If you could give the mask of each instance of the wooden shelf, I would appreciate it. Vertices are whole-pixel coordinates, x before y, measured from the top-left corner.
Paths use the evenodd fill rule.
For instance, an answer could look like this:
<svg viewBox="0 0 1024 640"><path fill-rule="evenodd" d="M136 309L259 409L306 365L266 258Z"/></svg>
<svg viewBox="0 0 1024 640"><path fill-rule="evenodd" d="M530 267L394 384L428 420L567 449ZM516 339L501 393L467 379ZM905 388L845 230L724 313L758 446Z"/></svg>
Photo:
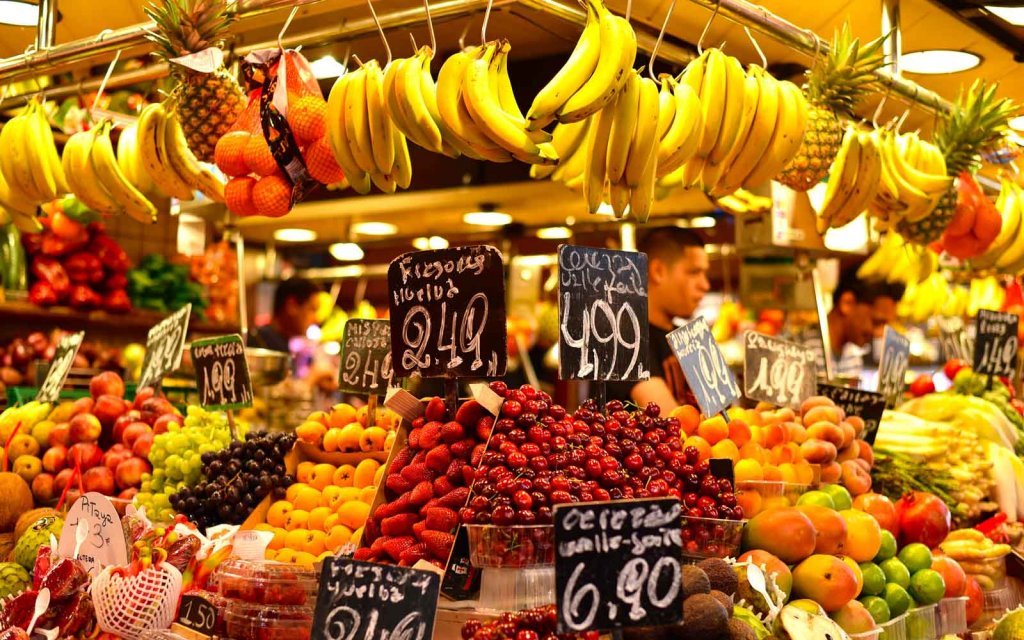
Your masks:
<svg viewBox="0 0 1024 640"><path fill-rule="evenodd" d="M100 330L106 332L114 331L128 333L131 337L144 339L149 329L168 315L157 311L134 309L122 314L114 314L103 311L81 311L61 306L45 308L23 301L0 301L0 324L6 329L18 329L20 333L57 327L69 330ZM196 320L194 317L189 325L190 333L209 334L226 334L239 332L239 325Z"/></svg>

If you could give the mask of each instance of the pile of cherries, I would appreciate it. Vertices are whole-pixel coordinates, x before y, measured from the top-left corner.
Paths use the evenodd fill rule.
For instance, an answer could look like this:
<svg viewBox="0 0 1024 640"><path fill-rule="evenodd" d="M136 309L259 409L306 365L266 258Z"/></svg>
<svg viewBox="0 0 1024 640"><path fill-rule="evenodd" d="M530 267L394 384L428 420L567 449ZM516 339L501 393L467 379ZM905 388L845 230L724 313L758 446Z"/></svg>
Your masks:
<svg viewBox="0 0 1024 640"><path fill-rule="evenodd" d="M513 612L502 612L497 619L485 622L474 619L465 622L460 632L463 640L598 640L600 633L596 631L590 631L577 634L556 634L557 620L557 612L555 604Z"/></svg>

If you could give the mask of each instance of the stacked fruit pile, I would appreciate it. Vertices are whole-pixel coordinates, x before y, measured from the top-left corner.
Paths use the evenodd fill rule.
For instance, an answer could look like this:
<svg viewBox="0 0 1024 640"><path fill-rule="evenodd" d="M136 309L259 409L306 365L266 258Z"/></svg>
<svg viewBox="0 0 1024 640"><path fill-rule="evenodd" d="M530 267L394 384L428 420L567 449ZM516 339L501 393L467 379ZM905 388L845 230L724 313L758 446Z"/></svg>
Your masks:
<svg viewBox="0 0 1024 640"><path fill-rule="evenodd" d="M346 403L339 403L329 412L317 411L312 414L294 430L299 441L326 453L386 453L390 450L396 436L399 423L399 418L393 411L378 408L373 426L367 426L368 419L366 406L357 409Z"/></svg>

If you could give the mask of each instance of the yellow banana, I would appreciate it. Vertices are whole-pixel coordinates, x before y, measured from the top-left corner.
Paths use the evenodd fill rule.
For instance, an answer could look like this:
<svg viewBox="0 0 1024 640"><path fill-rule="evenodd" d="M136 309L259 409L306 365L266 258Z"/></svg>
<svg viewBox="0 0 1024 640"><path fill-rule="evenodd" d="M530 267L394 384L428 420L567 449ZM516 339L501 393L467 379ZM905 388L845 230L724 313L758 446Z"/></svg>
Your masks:
<svg viewBox="0 0 1024 640"><path fill-rule="evenodd" d="M334 156L351 187L358 193L366 195L370 190L370 179L368 174L359 167L351 151L346 129L347 112L346 105L353 72L348 72L337 79L333 85L328 98L327 118L328 128L328 137Z"/></svg>
<svg viewBox="0 0 1024 640"><path fill-rule="evenodd" d="M395 92L398 97L397 101L405 108L404 112L408 117L409 131L415 141L422 147L435 152L440 152L442 148L442 135L438 124L432 116L426 102L421 71L424 60L417 56L401 62L400 72L395 82Z"/></svg>
<svg viewBox="0 0 1024 640"><path fill-rule="evenodd" d="M0 170L4 173L7 183L18 193L35 203L40 203L48 200L37 187L33 176L31 162L29 157L31 153L30 142L28 138L30 124L27 112L23 113L9 120L0 132L0 149L5 150L0 155Z"/></svg>
<svg viewBox="0 0 1024 640"><path fill-rule="evenodd" d="M858 167L861 155L861 148L858 134L854 129L848 128L845 133L842 144L830 169L829 177L822 207L818 214L818 229L820 233L831 226L831 221L834 216L843 206L850 197L856 184Z"/></svg>
<svg viewBox="0 0 1024 640"><path fill-rule="evenodd" d="M383 89L383 73L376 60L369 60L366 65L366 94L368 121L372 153L375 166L381 173L390 174L393 168L395 147L392 138L392 127L390 119L384 106Z"/></svg>
<svg viewBox="0 0 1024 640"><path fill-rule="evenodd" d="M607 162L606 173L608 181L613 185L621 181L625 170L631 144L636 130L640 93L640 79L637 71L631 69L628 73L627 79L614 103L615 116L612 125L607 151Z"/></svg>
<svg viewBox="0 0 1024 640"><path fill-rule="evenodd" d="M37 103L30 116L30 140L33 145L38 162L33 171L37 178L37 185L42 189L41 178L48 191L53 193L54 198L69 192L51 129L46 117L43 105Z"/></svg>
<svg viewBox="0 0 1024 640"><path fill-rule="evenodd" d="M603 201L606 181L607 155L608 144L615 115L614 105L608 105L594 116L597 120L591 126L592 134L588 136L585 175L583 186L584 195L589 213L596 213Z"/></svg>
<svg viewBox="0 0 1024 640"><path fill-rule="evenodd" d="M858 131L857 136L861 151L857 175L854 186L849 198L839 210L833 213L831 223L833 227L840 228L851 222L864 211L876 192L879 184L882 168L879 150L870 134L866 132Z"/></svg>
<svg viewBox="0 0 1024 640"><path fill-rule="evenodd" d="M748 108L748 94L751 89L748 85L742 65L736 58L728 55L722 54L725 67L726 83L722 121L717 140L708 155L709 164L713 166L723 163L737 143L737 139L745 124L743 114ZM752 90L758 89L755 82ZM747 118L747 126L749 126L749 118Z"/></svg>
<svg viewBox="0 0 1024 640"><path fill-rule="evenodd" d="M705 166L702 176L702 183L706 192L716 195L724 195L732 192L723 188L720 184L722 176L729 168L747 140L748 135L753 124L760 96L760 83L754 75L741 75L743 82L743 96L741 102L740 115L738 116L739 128L735 136L735 141L723 159L717 162L709 159L709 163Z"/></svg>
<svg viewBox="0 0 1024 640"><path fill-rule="evenodd" d="M445 134L451 137L451 145L471 149L476 156L494 162L510 162L513 156L507 151L497 146L474 122L466 107L463 97L463 88L465 72L472 61L483 54L484 47L474 47L465 51L461 51L451 55L442 66L437 79L437 105L440 118L446 128Z"/></svg>
<svg viewBox="0 0 1024 640"><path fill-rule="evenodd" d="M370 173L377 171L372 152L372 144L370 140L369 123L369 115L367 111L366 94L366 82L367 68L364 66L351 72L352 77L346 94L345 109L345 122L346 135L352 155L361 170Z"/></svg>
<svg viewBox="0 0 1024 640"><path fill-rule="evenodd" d="M1 171L0 173L0 205L11 215L12 219L18 226L19 230L25 231L26 228L33 228L39 224L35 219L35 213L38 205L26 199L24 195L11 189ZM38 231L29 231L33 233Z"/></svg>
<svg viewBox="0 0 1024 640"><path fill-rule="evenodd" d="M725 55L717 49L710 49L705 52L706 58L699 96L701 103L704 129L702 139L696 154L702 159L706 159L719 141L719 137L722 132L724 116L727 106L728 71Z"/></svg>
<svg viewBox="0 0 1024 640"><path fill-rule="evenodd" d="M780 111L778 121L767 151L762 160L744 180L743 187L750 188L760 186L777 175L792 159L799 149L807 123L808 115L808 107L802 92L792 82L782 81L778 83L780 98Z"/></svg>
<svg viewBox="0 0 1024 640"><path fill-rule="evenodd" d="M150 201L131 184L119 168L110 137L111 123L107 121L100 124L93 138L89 153L89 160L93 171L100 184L113 201L128 215L135 220L144 223L156 223L157 211Z"/></svg>
<svg viewBox="0 0 1024 640"><path fill-rule="evenodd" d="M410 185L412 176L412 171L410 157L406 139L393 123L390 124L394 128L391 136L394 149L394 158L392 176L394 177L397 187L403 189L408 189Z"/></svg>
<svg viewBox="0 0 1024 640"><path fill-rule="evenodd" d="M144 170L158 188L166 195L181 200L191 200L194 196L191 188L177 174L170 165L166 143L165 121L167 112L160 103L153 103L144 108L137 123L138 152Z"/></svg>
<svg viewBox="0 0 1024 640"><path fill-rule="evenodd" d="M65 145L63 158L65 174L74 178L75 196L89 208L96 212L108 215L120 214L123 208L106 190L91 161L92 144L101 126L88 131L84 131L73 134Z"/></svg>
<svg viewBox="0 0 1024 640"><path fill-rule="evenodd" d="M697 94L688 83L670 80L673 91L675 113L670 126L659 142L657 169L658 177L662 177L679 169L694 155L703 136L703 119L700 100Z"/></svg>
<svg viewBox="0 0 1024 640"><path fill-rule="evenodd" d="M1001 217L1001 224L1000 231L996 238L983 254L971 260L971 267L976 270L989 268L995 265L999 258L1010 246L1019 234L1021 219L1020 195L1016 186L1009 180L1004 178L1001 183L1000 193L996 205Z"/></svg>
<svg viewBox="0 0 1024 640"><path fill-rule="evenodd" d="M634 67L636 52L636 35L628 21L621 17L613 15L602 5L598 5L594 8L598 12L599 22L600 52L594 71L578 90L568 99L557 113L557 117L560 122L574 122L591 116L613 100L616 93L625 81L627 72Z"/></svg>
<svg viewBox="0 0 1024 640"><path fill-rule="evenodd" d="M635 190L645 181L651 183L649 196L653 199L653 180L647 181L645 172L655 168L650 161L653 153L656 163L658 138L657 133L659 117L659 88L652 79L645 77L638 78L639 94L635 132L629 148L629 153L624 174L626 185Z"/></svg>
<svg viewBox="0 0 1024 640"><path fill-rule="evenodd" d="M745 139L738 146L738 152L732 159L729 167L719 183L718 193L732 193L741 187L746 176L750 174L768 150L779 116L779 107L780 95L777 81L760 67L754 66L751 70L751 75L759 85L756 108L750 128Z"/></svg>
<svg viewBox="0 0 1024 640"><path fill-rule="evenodd" d="M552 144L559 158L558 167L547 165L530 165L530 176L535 179L552 176L556 170L567 162L585 142L590 122L590 118L579 122L564 124L556 124L552 134Z"/></svg>
<svg viewBox="0 0 1024 640"><path fill-rule="evenodd" d="M192 191L199 191L212 201L223 203L225 182L206 165L200 162L188 146L186 138L180 123L174 113L168 111L165 116L163 128L164 136L164 146L171 169L185 182Z"/></svg>
<svg viewBox="0 0 1024 640"><path fill-rule="evenodd" d="M609 201L616 218L622 218L627 214L631 196L631 191L627 185L622 181L617 183L609 183Z"/></svg>

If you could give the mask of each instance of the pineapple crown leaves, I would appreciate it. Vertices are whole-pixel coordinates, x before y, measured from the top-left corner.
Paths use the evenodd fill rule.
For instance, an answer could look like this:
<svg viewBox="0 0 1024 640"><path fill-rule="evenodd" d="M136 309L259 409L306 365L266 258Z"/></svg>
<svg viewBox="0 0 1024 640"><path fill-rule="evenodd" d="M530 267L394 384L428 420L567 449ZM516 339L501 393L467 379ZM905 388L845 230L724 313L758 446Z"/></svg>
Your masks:
<svg viewBox="0 0 1024 640"><path fill-rule="evenodd" d="M156 25L156 31L147 33L147 39L157 47L157 55L165 60L201 51L212 46L223 47L224 41L221 36L234 19L227 11L227 0L160 0L144 8L145 13Z"/></svg>
<svg viewBox="0 0 1024 640"><path fill-rule="evenodd" d="M934 138L936 144L945 156L949 175L956 175L965 170L976 170L981 164L980 154L984 150L998 145L1009 131L1009 121L1020 109L1010 98L997 99L995 94L998 87L997 83L988 84L979 78L967 90L961 89L952 109L940 119Z"/></svg>
<svg viewBox="0 0 1024 640"><path fill-rule="evenodd" d="M839 113L850 115L859 99L877 84L877 78L873 75L885 62L882 46L887 36L884 35L862 45L859 38L854 38L848 24L844 23L835 33L828 56L808 72L808 81L805 89L810 102L821 104Z"/></svg>

